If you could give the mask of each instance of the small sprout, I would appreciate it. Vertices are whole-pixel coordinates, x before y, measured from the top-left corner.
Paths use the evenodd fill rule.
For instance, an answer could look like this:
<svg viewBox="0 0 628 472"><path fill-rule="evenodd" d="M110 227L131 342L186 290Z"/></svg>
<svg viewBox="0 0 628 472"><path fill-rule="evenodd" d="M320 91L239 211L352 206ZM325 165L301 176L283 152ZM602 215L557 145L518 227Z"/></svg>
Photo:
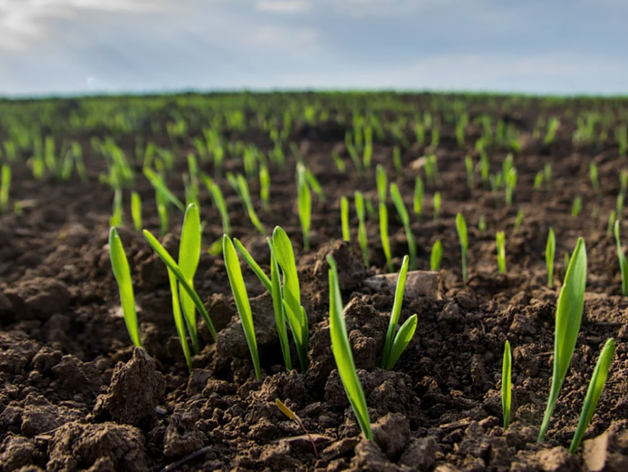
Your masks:
<svg viewBox="0 0 628 472"><path fill-rule="evenodd" d="M141 198L138 192L133 191L131 195L131 212L134 228L137 232L141 232L143 228L142 213L142 203Z"/></svg>
<svg viewBox="0 0 628 472"><path fill-rule="evenodd" d="M310 245L310 241L309 237L311 224L311 220L312 204L310 187L305 177L306 168L300 163L297 166L297 181L298 207L299 219L301 224L303 240L303 247L305 251L309 251Z"/></svg>
<svg viewBox="0 0 628 472"><path fill-rule="evenodd" d="M403 166L401 157L401 153L400 149L398 145L393 146L393 156L392 154L393 165L395 169L397 177L401 177L403 174Z"/></svg>
<svg viewBox="0 0 628 472"><path fill-rule="evenodd" d="M505 184L505 204L509 207L512 203L513 193L517 183L517 173L516 168L512 167L508 169L508 173L504 174Z"/></svg>
<svg viewBox="0 0 628 472"><path fill-rule="evenodd" d="M435 192L433 199L433 203L434 211L433 217L435 221L438 220L440 214L441 208L441 193L439 192Z"/></svg>
<svg viewBox="0 0 628 472"><path fill-rule="evenodd" d="M501 392L503 416L503 428L507 430L510 424L511 416L512 385L511 382L512 355L509 341L505 341L503 358L502 379L502 387Z"/></svg>
<svg viewBox="0 0 628 472"><path fill-rule="evenodd" d="M506 240L504 231L500 231L496 233L497 260L499 273L504 274L506 273L506 259L505 244Z"/></svg>
<svg viewBox="0 0 628 472"><path fill-rule="evenodd" d="M597 363L590 381L576 431L572 440L569 450L571 454L575 454L583 438L587 428L591 420L606 382L612 361L615 349L615 342L612 337L606 341Z"/></svg>
<svg viewBox="0 0 628 472"><path fill-rule="evenodd" d="M368 267L369 263L368 250L368 244L366 227L365 222L365 211L364 198L362 192L356 191L354 195L355 201L356 212L358 217L359 222L358 231L358 238L361 249L362 250L364 265Z"/></svg>
<svg viewBox="0 0 628 472"><path fill-rule="evenodd" d="M264 226L259 219L253 205L250 195L249 188L247 182L245 178L242 174L238 174L236 178L236 183L241 200L251 222L254 226L262 235L267 234Z"/></svg>
<svg viewBox="0 0 628 472"><path fill-rule="evenodd" d="M396 183L390 183L390 193L400 219L403 225L407 240L410 260L410 269L413 270L416 268L416 243L411 228L409 216L398 187Z"/></svg>
<svg viewBox="0 0 628 472"><path fill-rule="evenodd" d="M546 246L546 251L545 255L547 272L548 279L547 283L549 288L552 288L554 284L553 283L554 263L556 242L554 230L551 226L549 229Z"/></svg>
<svg viewBox="0 0 628 472"><path fill-rule="evenodd" d="M337 269L335 261L332 256L327 256L329 267L329 281L330 303L329 314L330 318L329 325L332 350L339 374L346 393L364 437L369 440L373 440L369 414L364 393L357 374L345 323L342 300L339 286Z"/></svg>
<svg viewBox="0 0 628 472"><path fill-rule="evenodd" d="M596 164L592 161L589 166L589 174L592 185L597 197L599 201L603 200L603 196L598 176L598 172Z"/></svg>
<svg viewBox="0 0 628 472"><path fill-rule="evenodd" d="M113 207L112 215L109 221L110 226L115 227L123 225L123 205L122 196L123 196L121 187L114 190Z"/></svg>
<svg viewBox="0 0 628 472"><path fill-rule="evenodd" d="M616 221L617 221L616 215L616 211L615 210L611 210L608 220L607 225L607 236L609 237L613 234L613 230L615 222Z"/></svg>
<svg viewBox="0 0 628 472"><path fill-rule="evenodd" d="M184 276L188 285L193 287L193 280L199 263L201 250L201 232L200 213L197 205L191 202L186 210L181 233L181 239L179 249L178 262L181 272ZM180 295L180 303L183 310L194 349L197 354L200 350L200 346L198 340L195 305L191 296L180 286L178 292ZM171 281L176 279L173 273L169 270Z"/></svg>
<svg viewBox="0 0 628 472"><path fill-rule="evenodd" d="M121 302L125 323L131 339L134 345L138 347L142 346L136 310L134 295L129 265L122 243L115 227L112 227L109 234L109 253L114 275L118 285Z"/></svg>
<svg viewBox="0 0 628 472"><path fill-rule="evenodd" d="M616 242L617 253L620 267L622 284L622 296L628 296L628 261L624 253L621 245L620 234L620 222L621 221L617 220L614 225L614 234Z"/></svg>
<svg viewBox="0 0 628 472"><path fill-rule="evenodd" d="M226 204L223 194L220 188L209 176L202 174L201 177L205 185L209 191L212 197L212 199L219 212L221 220L224 235L225 234L230 235L230 222Z"/></svg>
<svg viewBox="0 0 628 472"><path fill-rule="evenodd" d="M342 235L343 241L350 242L349 212L349 201L346 196L342 196L340 202L341 219Z"/></svg>
<svg viewBox="0 0 628 472"><path fill-rule="evenodd" d="M625 194L621 193L617 195L616 204L616 216L618 219L621 218L623 212L624 200L624 195Z"/></svg>
<svg viewBox="0 0 628 472"><path fill-rule="evenodd" d="M270 248L271 258L271 293L277 329L285 365L287 370L292 370L292 363L286 323L286 316L283 299L283 293L281 283L280 271L272 241L268 238L268 243Z"/></svg>
<svg viewBox="0 0 628 472"><path fill-rule="evenodd" d="M583 239L579 239L568 266L563 286L561 290L557 304L554 355L554 363L551 389L545 413L538 437L538 443L542 442L548 429L550 420L558 399L558 396L567 372L573 354L579 331L583 311L587 269L587 259L585 243Z"/></svg>
<svg viewBox="0 0 628 472"><path fill-rule="evenodd" d="M478 223L478 230L481 232L485 232L486 230L486 222L484 214L480 215Z"/></svg>
<svg viewBox="0 0 628 472"><path fill-rule="evenodd" d="M534 180L533 189L537 191L542 189L543 182L544 178L544 174L543 171L539 171L535 176Z"/></svg>
<svg viewBox="0 0 628 472"><path fill-rule="evenodd" d="M514 232L517 232L521 226L521 225L523 221L524 214L522 209L519 209L516 215L514 224L513 229Z"/></svg>
<svg viewBox="0 0 628 472"><path fill-rule="evenodd" d="M437 271L440 269L442 257L442 243L440 239L437 239L434 244L431 251L430 263L430 267L432 271Z"/></svg>
<svg viewBox="0 0 628 472"><path fill-rule="evenodd" d="M332 155L333 160L335 165L339 172L344 174L346 171L346 165L344 161L340 156L338 153L334 152Z"/></svg>
<svg viewBox="0 0 628 472"><path fill-rule="evenodd" d="M413 208L415 216L419 221L422 214L423 209L424 191L424 187L423 182L420 176L416 176L415 181L414 193L413 202Z"/></svg>
<svg viewBox="0 0 628 472"><path fill-rule="evenodd" d="M547 192L551 191L552 185L552 169L551 164L547 163L544 166L544 178Z"/></svg>
<svg viewBox="0 0 628 472"><path fill-rule="evenodd" d="M269 211L270 207L269 198L270 200L270 174L266 165L262 164L259 169L260 193L260 198L262 202L262 206L264 211Z"/></svg>
<svg viewBox="0 0 628 472"><path fill-rule="evenodd" d="M173 316L178 336L184 355L190 373L193 369L192 357L186 336L185 327L185 322L184 317L181 311L180 296L176 276L168 267L167 269L171 291Z"/></svg>
<svg viewBox="0 0 628 472"><path fill-rule="evenodd" d="M313 448L316 457L318 460L318 454L316 446L314 441L312 437L305 427L301 419L286 405L278 398L275 401L276 405L283 414L290 419L294 421L302 430L307 436Z"/></svg>
<svg viewBox="0 0 628 472"><path fill-rule="evenodd" d="M467 185L469 189L473 189L474 179L474 166L473 159L471 156L467 155L465 158L465 166L467 177Z"/></svg>
<svg viewBox="0 0 628 472"><path fill-rule="evenodd" d="M456 217L456 227L458 234L461 247L462 274L464 283L466 283L468 277L467 270L467 263L468 241L467 225L464 216L459 212Z"/></svg>
<svg viewBox="0 0 628 472"><path fill-rule="evenodd" d="M582 199L580 195L577 195L574 199L571 212L572 217L578 217L580 214L582 210Z"/></svg>
<svg viewBox="0 0 628 472"><path fill-rule="evenodd" d="M0 184L0 213L4 213L8 212L9 208L9 194L11 183L12 178L12 174L11 167L7 164L3 164L1 169Z"/></svg>
<svg viewBox="0 0 628 472"><path fill-rule="evenodd" d="M379 203L379 217L380 237L384 254L386 259L387 265L389 272L393 272L394 269L393 266L389 236L388 229L388 212L387 207L385 203Z"/></svg>
<svg viewBox="0 0 628 472"><path fill-rule="evenodd" d="M261 370L252 314L248 295L243 278L239 260L234 246L229 236L223 235L223 255L230 285L241 321L246 340L248 345L255 371L255 376L259 381L261 378Z"/></svg>

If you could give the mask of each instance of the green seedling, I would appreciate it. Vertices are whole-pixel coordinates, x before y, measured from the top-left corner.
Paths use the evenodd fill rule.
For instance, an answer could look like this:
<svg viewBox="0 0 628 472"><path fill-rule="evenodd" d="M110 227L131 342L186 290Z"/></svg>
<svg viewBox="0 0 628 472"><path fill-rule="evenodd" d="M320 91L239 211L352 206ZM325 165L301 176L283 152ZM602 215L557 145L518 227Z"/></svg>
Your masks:
<svg viewBox="0 0 628 472"><path fill-rule="evenodd" d="M160 233L162 237L167 233L169 224L169 216L168 211L167 202L165 198L161 192L157 191L155 193L155 198L158 215L160 223Z"/></svg>
<svg viewBox="0 0 628 472"><path fill-rule="evenodd" d="M304 174L305 180L317 197L321 202L325 202L326 199L322 185L316 177L309 169L305 168Z"/></svg>
<svg viewBox="0 0 628 472"><path fill-rule="evenodd" d="M624 202L624 195L623 193L619 193L616 200L616 210L615 208L617 218L621 218L623 212Z"/></svg>
<svg viewBox="0 0 628 472"><path fill-rule="evenodd" d="M309 326L307 315L300 301L300 288L293 247L287 234L281 227L277 226L274 230L272 240L275 256L283 275L283 304L287 320L293 335L302 372L307 371L308 361Z"/></svg>
<svg viewBox="0 0 628 472"><path fill-rule="evenodd" d="M463 281L466 283L468 275L467 272L467 263L468 241L468 235L466 222L464 216L459 212L456 217L456 227L459 238L461 249L462 273Z"/></svg>
<svg viewBox="0 0 628 472"><path fill-rule="evenodd" d="M201 250L201 226L199 210L197 204L191 203L187 207L182 228L179 250L178 265L189 286L193 287L193 280L199 263ZM194 349L197 354L201 350L198 341L196 317L196 311L193 299L182 287L179 287L181 306L183 310Z"/></svg>
<svg viewBox="0 0 628 472"><path fill-rule="evenodd" d="M349 213L349 201L346 196L342 196L340 202L341 219L342 235L343 241L351 242L350 241Z"/></svg>
<svg viewBox="0 0 628 472"><path fill-rule="evenodd" d="M194 155L190 153L187 157L188 164L189 176L183 175L186 189L186 204L194 203L198 206L200 205L198 197L199 193L199 182L198 184L199 173L198 164Z"/></svg>
<svg viewBox="0 0 628 472"><path fill-rule="evenodd" d="M628 296L628 261L624 253L621 245L620 234L620 222L621 221L617 220L614 225L614 233L618 258L620 267L622 284L622 296Z"/></svg>
<svg viewBox="0 0 628 472"><path fill-rule="evenodd" d="M110 226L114 227L123 225L123 212L122 189L118 188L114 189L113 208L112 215L109 220Z"/></svg>
<svg viewBox="0 0 628 472"><path fill-rule="evenodd" d="M480 215L478 223L478 230L481 232L485 232L486 230L486 222L484 214Z"/></svg>
<svg viewBox="0 0 628 472"><path fill-rule="evenodd" d="M544 178L547 192L551 191L552 185L552 169L551 164L547 163L544 166Z"/></svg>
<svg viewBox="0 0 628 472"><path fill-rule="evenodd" d="M596 164L592 161L589 166L589 174L592 185L597 197L599 201L603 200L603 196L598 176L598 172Z"/></svg>
<svg viewBox="0 0 628 472"><path fill-rule="evenodd" d="M168 268L167 270L168 274L171 292L173 312L173 316L178 336L184 355L190 373L193 369L192 357L187 340L185 328L185 320L181 310L180 299L180 295L176 277L172 271Z"/></svg>
<svg viewBox="0 0 628 472"><path fill-rule="evenodd" d="M400 327L397 333L397 329L403 301L409 261L408 256L404 256L401 268L398 277L392 311L388 329L382 354L381 368L391 370L413 337L417 324L417 316L413 315Z"/></svg>
<svg viewBox="0 0 628 472"><path fill-rule="evenodd" d="M120 238L115 227L111 227L109 235L109 254L113 271L119 290L120 297L125 323L132 342L135 346L140 347L142 345L137 315L130 271L127 258Z"/></svg>
<svg viewBox="0 0 628 472"><path fill-rule="evenodd" d="M252 360L257 381L261 379L261 369L257 344L251 308L240 265L236 250L229 236L223 235L223 255L230 285L234 298Z"/></svg>
<svg viewBox="0 0 628 472"><path fill-rule="evenodd" d="M159 241L147 230L143 230L143 234L148 243L162 261L172 272L175 276L179 285L192 299L196 308L201 315L214 341L216 340L216 331L209 315L203 304L201 299L193 286L188 283L187 279L176 262Z"/></svg>
<svg viewBox="0 0 628 472"><path fill-rule="evenodd" d="M260 197L264 211L269 211L270 207L269 201L270 197L270 175L268 169L266 165L262 164L259 169L260 193Z"/></svg>
<svg viewBox="0 0 628 472"><path fill-rule="evenodd" d="M11 183L12 178L12 174L11 167L7 164L3 164L1 169L0 182L0 213L7 213L9 209L9 194Z"/></svg>
<svg viewBox="0 0 628 472"><path fill-rule="evenodd" d="M432 271L437 271L440 269L442 258L442 244L441 239L437 239L434 244L431 251L430 263L430 267Z"/></svg>
<svg viewBox="0 0 628 472"><path fill-rule="evenodd" d="M273 302L273 307L275 315L275 319L283 357L287 371L292 369L292 363L288 336L288 332L286 326L286 312L284 307L283 294L281 283L280 271L272 241L268 238L271 258L271 295Z"/></svg>
<svg viewBox="0 0 628 472"><path fill-rule="evenodd" d="M415 177L415 183L413 199L413 208L415 216L419 221L423 212L424 190L424 185L422 180L420 176Z"/></svg>
<svg viewBox="0 0 628 472"><path fill-rule="evenodd" d="M506 240L504 231L500 231L496 233L497 260L499 273L504 274L506 273L506 259L505 244Z"/></svg>
<svg viewBox="0 0 628 472"><path fill-rule="evenodd" d="M245 178L242 174L238 174L236 178L236 182L239 194L246 212L248 215L251 222L254 226L263 236L267 233L265 228L259 219L253 205L250 195L249 188L247 182Z"/></svg>
<svg viewBox="0 0 628 472"><path fill-rule="evenodd" d="M276 405L281 412L287 417L295 422L307 436L309 441L313 448L316 459L318 459L318 454L316 446L314 441L312 437L305 427L301 419L286 405L278 398L275 401Z"/></svg>
<svg viewBox="0 0 628 472"><path fill-rule="evenodd" d="M544 174L543 171L539 171L535 176L534 180L533 189L537 191L542 189L543 182L544 178Z"/></svg>
<svg viewBox="0 0 628 472"><path fill-rule="evenodd" d="M576 431L572 440L569 450L571 454L575 454L583 438L587 428L591 420L605 385L612 361L615 349L615 342L613 338L609 338L606 342L597 363L590 381Z"/></svg>
<svg viewBox="0 0 628 472"><path fill-rule="evenodd" d="M387 199L387 179L386 172L382 165L378 163L376 170L376 183L378 198L378 203L386 203Z"/></svg>
<svg viewBox="0 0 628 472"><path fill-rule="evenodd" d="M380 237L383 251L385 256L388 269L389 272L393 272L394 268L393 266L391 250L389 238L388 225L388 211L386 203L379 203L379 217Z"/></svg>
<svg viewBox="0 0 628 472"><path fill-rule="evenodd" d="M547 131L544 139L544 143L546 146L552 144L555 138L556 131L557 131L560 125L560 121L555 117L552 117L548 124Z"/></svg>
<svg viewBox="0 0 628 472"><path fill-rule="evenodd" d="M513 227L513 231L516 233L522 225L524 214L522 209L519 209L515 217L515 221Z"/></svg>
<svg viewBox="0 0 628 472"><path fill-rule="evenodd" d="M410 262L410 270L416 270L416 243L411 228L409 216L398 187L396 183L390 183L390 193L400 219L403 225L407 240Z"/></svg>
<svg viewBox="0 0 628 472"><path fill-rule="evenodd" d="M511 167L508 171L508 173L504 174L505 184L505 204L509 207L512 203L513 193L517 183L517 172L515 168Z"/></svg>
<svg viewBox="0 0 628 472"><path fill-rule="evenodd" d="M403 173L403 166L401 157L401 153L400 149L398 145L393 146L393 152L392 159L396 174L398 178L402 177Z"/></svg>
<svg viewBox="0 0 628 472"><path fill-rule="evenodd" d="M332 155L333 160L336 167L340 173L344 174L346 171L346 165L344 161L338 153L334 152Z"/></svg>
<svg viewBox="0 0 628 472"><path fill-rule="evenodd" d="M563 286L561 290L557 304L554 355L554 363L551 389L547 405L538 437L538 443L542 442L548 429L551 417L557 402L559 393L566 375L572 357L579 332L584 304L584 297L586 285L587 265L586 247L583 239L580 237L569 262Z"/></svg>
<svg viewBox="0 0 628 472"><path fill-rule="evenodd" d="M131 195L131 212L134 228L137 232L141 232L143 227L142 214L142 203L141 198L138 192L133 191Z"/></svg>
<svg viewBox="0 0 628 472"><path fill-rule="evenodd" d="M506 341L504 348L502 374L502 387L501 392L503 416L503 428L507 430L510 424L511 416L512 386L511 380L512 360L512 355L509 341Z"/></svg>
<svg viewBox="0 0 628 472"><path fill-rule="evenodd" d="M330 332L332 351L342 383L364 437L369 440L373 440L369 414L364 393L357 373L347 333L343 310L343 305L339 286L337 268L335 261L332 256L327 256L329 267L329 283L330 301L329 316Z"/></svg>
<svg viewBox="0 0 628 472"><path fill-rule="evenodd" d="M552 288L554 284L553 282L555 250L556 244L554 229L550 226L547 239L545 256L548 280L547 283L549 288Z"/></svg>
<svg viewBox="0 0 628 472"><path fill-rule="evenodd" d="M369 266L368 247L367 233L366 229L365 220L365 210L364 199L363 195L360 191L356 191L354 195L356 212L358 219L359 223L358 230L358 238L361 249L362 250L364 265L368 267Z"/></svg>
<svg viewBox="0 0 628 472"><path fill-rule="evenodd" d="M607 225L607 236L609 237L613 234L613 230L615 222L616 221L617 221L616 215L616 211L615 210L611 210L611 211L608 218Z"/></svg>
<svg viewBox="0 0 628 472"><path fill-rule="evenodd" d="M571 211L571 214L574 218L579 216L582 210L582 199L580 195L577 195L574 199Z"/></svg>
<svg viewBox="0 0 628 472"><path fill-rule="evenodd" d="M465 158L465 166L467 177L467 185L469 189L473 189L474 179L474 165L473 160L471 156L467 155Z"/></svg>
<svg viewBox="0 0 628 472"><path fill-rule="evenodd" d="M164 181L163 177L157 174L146 166L143 170L144 174L154 188L156 192L162 195L165 200L175 205L180 211L185 211L185 205L169 190Z"/></svg>
<svg viewBox="0 0 628 472"><path fill-rule="evenodd" d="M433 215L434 221L438 220L441 210L441 193L439 192L435 192L433 199L434 214Z"/></svg>
<svg viewBox="0 0 628 472"><path fill-rule="evenodd" d="M364 200L366 212L368 216L371 220L377 220L378 216L378 213L376 213L375 208L371 199L367 198L364 199Z"/></svg>
<svg viewBox="0 0 628 472"><path fill-rule="evenodd" d="M212 199L219 212L221 220L224 235L225 234L230 235L230 221L226 204L223 194L220 188L209 176L202 174L201 177L212 197Z"/></svg>
<svg viewBox="0 0 628 472"><path fill-rule="evenodd" d="M312 206L310 186L308 184L305 178L305 167L299 163L297 167L297 181L298 203L298 212L302 230L303 240L303 246L305 251L309 251L310 245L310 241L309 237L310 231Z"/></svg>

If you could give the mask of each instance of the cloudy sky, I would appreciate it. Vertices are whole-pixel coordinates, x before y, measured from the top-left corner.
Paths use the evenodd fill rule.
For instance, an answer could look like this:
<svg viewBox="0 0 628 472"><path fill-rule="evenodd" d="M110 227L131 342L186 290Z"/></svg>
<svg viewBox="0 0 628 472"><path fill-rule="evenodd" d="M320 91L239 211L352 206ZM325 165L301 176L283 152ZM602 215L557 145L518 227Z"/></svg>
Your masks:
<svg viewBox="0 0 628 472"><path fill-rule="evenodd" d="M80 94L98 92L235 89L328 88L351 88L514 91L534 93L628 93L628 0L147 0L0 0L0 95Z"/></svg>

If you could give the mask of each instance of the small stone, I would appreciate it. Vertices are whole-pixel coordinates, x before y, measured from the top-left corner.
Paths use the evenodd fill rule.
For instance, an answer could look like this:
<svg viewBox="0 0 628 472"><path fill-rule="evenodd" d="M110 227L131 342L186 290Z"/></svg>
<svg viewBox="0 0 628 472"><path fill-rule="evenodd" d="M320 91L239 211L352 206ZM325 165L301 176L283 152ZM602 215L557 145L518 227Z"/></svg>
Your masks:
<svg viewBox="0 0 628 472"><path fill-rule="evenodd" d="M535 456L536 461L540 469L546 472L577 472L580 470L577 459L572 455L569 452L565 447L559 446L548 450L539 451Z"/></svg>
<svg viewBox="0 0 628 472"><path fill-rule="evenodd" d="M426 472L431 469L435 462L437 453L439 449L437 442L434 437L428 436L428 437L416 439L410 443L404 452L399 462L401 464L413 468L420 472Z"/></svg>
<svg viewBox="0 0 628 472"><path fill-rule="evenodd" d="M434 271L408 271L407 276L405 290L405 298L409 300L421 296L425 296L431 298L436 298L438 290L438 272ZM393 273L373 276L365 280L364 283L367 287L377 291L386 290L394 291L399 274Z"/></svg>
<svg viewBox="0 0 628 472"><path fill-rule="evenodd" d="M374 440L380 447L383 453L391 460L396 460L404 450L410 438L411 431L408 420L402 415L398 413L390 413L385 416L374 423L372 429Z"/></svg>

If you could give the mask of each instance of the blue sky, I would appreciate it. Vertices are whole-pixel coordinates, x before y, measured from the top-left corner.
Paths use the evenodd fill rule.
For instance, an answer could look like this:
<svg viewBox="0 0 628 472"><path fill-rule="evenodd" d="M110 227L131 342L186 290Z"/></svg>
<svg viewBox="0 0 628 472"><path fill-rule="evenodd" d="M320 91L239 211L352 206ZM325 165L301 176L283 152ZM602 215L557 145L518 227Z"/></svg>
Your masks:
<svg viewBox="0 0 628 472"><path fill-rule="evenodd" d="M317 88L514 91L532 93L628 94L628 43L625 32L628 21L628 0L360 0L0 0L0 95L80 94L98 92L138 92L178 90Z"/></svg>

